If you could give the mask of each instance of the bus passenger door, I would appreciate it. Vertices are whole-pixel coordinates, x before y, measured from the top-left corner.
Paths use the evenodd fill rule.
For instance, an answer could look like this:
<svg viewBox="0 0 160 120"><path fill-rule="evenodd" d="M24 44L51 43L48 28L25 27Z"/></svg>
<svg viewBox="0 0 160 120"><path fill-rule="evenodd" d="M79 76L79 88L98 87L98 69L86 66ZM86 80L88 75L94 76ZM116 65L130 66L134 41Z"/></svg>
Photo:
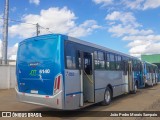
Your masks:
<svg viewBox="0 0 160 120"><path fill-rule="evenodd" d="M129 88L128 85L129 87L128 80L129 82L128 78L129 80L128 73L128 61L123 60L125 61L123 61L124 65L123 63L124 68L123 73L125 85L125 87L123 91L127 93L129 92Z"/></svg>
<svg viewBox="0 0 160 120"><path fill-rule="evenodd" d="M129 92L132 91L134 91L134 80L132 68L132 62L130 60L128 63L128 88Z"/></svg>
<svg viewBox="0 0 160 120"><path fill-rule="evenodd" d="M93 103L94 101L94 87L93 72L93 67L92 60L93 56L92 53L85 52L79 51L78 52L78 58L79 64L80 78L81 88L81 92L84 94L81 94L80 101L80 106L83 106L88 103Z"/></svg>
<svg viewBox="0 0 160 120"><path fill-rule="evenodd" d="M145 79L146 81L145 76L145 65L142 61L141 63L140 68L140 80L141 82L140 87L144 87L145 85ZM137 87L138 87L138 86L137 85Z"/></svg>
<svg viewBox="0 0 160 120"><path fill-rule="evenodd" d="M132 69L132 62L130 61L124 61L124 75L126 86L124 91L128 93L134 90L134 77Z"/></svg>

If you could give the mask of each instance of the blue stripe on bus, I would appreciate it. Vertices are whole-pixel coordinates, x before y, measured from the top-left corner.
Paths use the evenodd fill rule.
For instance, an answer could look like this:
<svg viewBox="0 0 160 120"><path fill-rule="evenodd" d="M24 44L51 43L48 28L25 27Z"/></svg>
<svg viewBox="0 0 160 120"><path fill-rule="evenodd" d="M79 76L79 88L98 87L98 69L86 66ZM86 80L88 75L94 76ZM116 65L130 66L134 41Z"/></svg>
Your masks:
<svg viewBox="0 0 160 120"><path fill-rule="evenodd" d="M65 95L67 96L75 94L79 94L83 93L79 91L80 92L69 93Z"/></svg>
<svg viewBox="0 0 160 120"><path fill-rule="evenodd" d="M128 83L125 83L123 84L115 85L111 86L114 87L124 85ZM104 88L97 88L94 90L99 90L106 89L106 87L102 87Z"/></svg>
<svg viewBox="0 0 160 120"><path fill-rule="evenodd" d="M75 94L81 94L83 92L72 92L74 93L69 93L65 95L67 96ZM112 87L119 86L127 84L128 83L123 83L125 84L121 84L112 86ZM99 90L107 88L105 87L101 88L97 88L94 90Z"/></svg>

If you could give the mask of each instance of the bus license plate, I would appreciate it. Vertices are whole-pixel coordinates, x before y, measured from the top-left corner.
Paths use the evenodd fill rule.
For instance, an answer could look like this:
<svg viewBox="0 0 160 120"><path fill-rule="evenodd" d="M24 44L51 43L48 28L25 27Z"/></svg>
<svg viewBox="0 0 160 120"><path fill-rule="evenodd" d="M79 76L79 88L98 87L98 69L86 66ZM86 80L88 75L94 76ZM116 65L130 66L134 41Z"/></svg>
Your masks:
<svg viewBox="0 0 160 120"><path fill-rule="evenodd" d="M36 90L31 90L31 93L34 94L38 94L38 91Z"/></svg>

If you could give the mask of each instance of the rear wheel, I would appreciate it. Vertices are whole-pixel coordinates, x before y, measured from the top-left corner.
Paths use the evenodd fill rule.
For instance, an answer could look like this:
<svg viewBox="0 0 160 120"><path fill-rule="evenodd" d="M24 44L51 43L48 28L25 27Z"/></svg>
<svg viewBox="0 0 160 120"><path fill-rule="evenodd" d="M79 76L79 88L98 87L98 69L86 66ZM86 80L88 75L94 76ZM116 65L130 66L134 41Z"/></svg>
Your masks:
<svg viewBox="0 0 160 120"><path fill-rule="evenodd" d="M111 91L109 87L107 87L105 91L104 98L104 102L103 100L102 105L108 105L112 102L111 101L112 96Z"/></svg>

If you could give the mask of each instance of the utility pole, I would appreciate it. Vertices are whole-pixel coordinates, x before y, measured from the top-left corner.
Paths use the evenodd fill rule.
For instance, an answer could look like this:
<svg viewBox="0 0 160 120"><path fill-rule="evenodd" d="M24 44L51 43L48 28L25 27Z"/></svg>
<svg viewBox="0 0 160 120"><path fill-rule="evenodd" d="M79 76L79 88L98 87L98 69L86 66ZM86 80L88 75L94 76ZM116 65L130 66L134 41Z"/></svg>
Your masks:
<svg viewBox="0 0 160 120"><path fill-rule="evenodd" d="M36 35L38 36L40 32L39 28L39 24L37 22L36 27Z"/></svg>
<svg viewBox="0 0 160 120"><path fill-rule="evenodd" d="M8 40L8 23L9 9L9 0L5 0L5 5L4 16L3 31L2 46L2 64L5 65L7 64L7 54Z"/></svg>

